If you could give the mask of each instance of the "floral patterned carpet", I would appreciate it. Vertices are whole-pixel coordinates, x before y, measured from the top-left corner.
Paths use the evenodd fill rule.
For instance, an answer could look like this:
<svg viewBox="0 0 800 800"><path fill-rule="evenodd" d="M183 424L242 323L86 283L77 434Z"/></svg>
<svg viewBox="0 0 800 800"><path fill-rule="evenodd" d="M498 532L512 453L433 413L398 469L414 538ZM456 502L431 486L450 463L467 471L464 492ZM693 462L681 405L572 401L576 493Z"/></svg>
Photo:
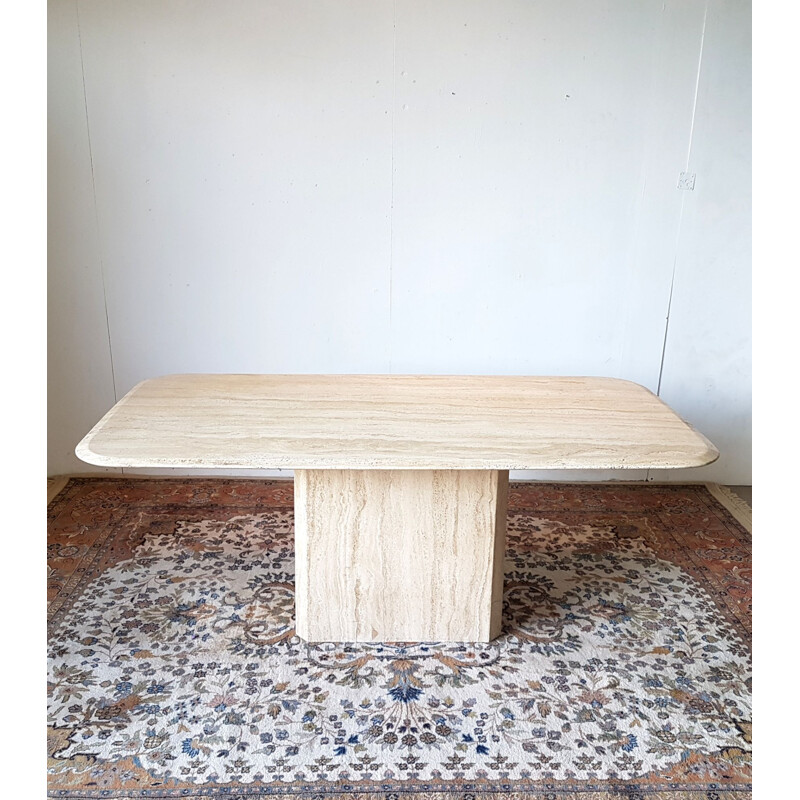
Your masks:
<svg viewBox="0 0 800 800"><path fill-rule="evenodd" d="M302 797L370 800L467 798L741 800L750 797L750 535L703 486L510 484L503 635L490 644L424 643L309 645L294 636L292 483L270 480L73 478L49 505L49 678L48 765L50 797L203 798Z"/></svg>

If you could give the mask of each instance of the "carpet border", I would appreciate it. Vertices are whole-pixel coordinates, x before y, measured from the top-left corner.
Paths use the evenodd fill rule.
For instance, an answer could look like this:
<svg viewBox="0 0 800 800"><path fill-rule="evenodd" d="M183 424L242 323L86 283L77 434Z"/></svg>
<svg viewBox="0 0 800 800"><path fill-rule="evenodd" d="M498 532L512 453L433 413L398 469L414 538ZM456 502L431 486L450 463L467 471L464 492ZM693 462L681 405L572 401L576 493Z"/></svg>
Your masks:
<svg viewBox="0 0 800 800"><path fill-rule="evenodd" d="M156 794L151 790L134 791L110 789L88 793L78 790L76 794L69 790L57 790L53 793L48 792L47 799L64 798L70 800L170 800L174 798L186 798L190 800L252 800L259 797L271 800L354 800L431 800L708 800L712 797L716 800L752 800L753 786L721 789L704 787L685 790L676 790L659 788L651 790L638 787L619 787L615 789L584 790L558 789L511 790L477 790L438 791L406 789L351 791L331 793L315 790L301 790L296 793L284 793L242 792L240 786L215 794L198 794L184 790L172 790L179 793L168 794Z"/></svg>

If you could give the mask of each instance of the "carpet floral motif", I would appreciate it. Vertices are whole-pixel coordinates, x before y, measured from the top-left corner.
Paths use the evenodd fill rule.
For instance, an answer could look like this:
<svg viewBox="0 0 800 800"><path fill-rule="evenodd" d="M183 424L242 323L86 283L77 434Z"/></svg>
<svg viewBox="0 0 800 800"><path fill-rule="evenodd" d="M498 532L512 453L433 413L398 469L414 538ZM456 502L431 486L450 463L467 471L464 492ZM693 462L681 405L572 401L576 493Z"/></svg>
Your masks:
<svg viewBox="0 0 800 800"><path fill-rule="evenodd" d="M748 636L736 581L746 581L744 551L729 539L737 525L706 493L688 527L706 552L729 583L706 576L696 548L683 549L683 562L657 543L671 531L664 503L648 510L566 507L563 512L526 501L524 484L513 492L508 527L503 634L491 643L307 644L293 634L293 514L281 483L275 503L220 501L212 481L183 481L184 502L120 506L111 500L122 490L162 492L169 482L99 481L70 485L53 524L54 613L49 656L50 775L53 794L146 788L151 796L186 796L185 788L258 787L267 793L364 789L513 790L617 785L748 792L750 777L750 685ZM88 526L76 521L98 511L107 518L107 538L88 543ZM258 482L228 482L234 493L258 495ZM703 502L715 512L702 525ZM682 522L672 526L672 546Z"/></svg>

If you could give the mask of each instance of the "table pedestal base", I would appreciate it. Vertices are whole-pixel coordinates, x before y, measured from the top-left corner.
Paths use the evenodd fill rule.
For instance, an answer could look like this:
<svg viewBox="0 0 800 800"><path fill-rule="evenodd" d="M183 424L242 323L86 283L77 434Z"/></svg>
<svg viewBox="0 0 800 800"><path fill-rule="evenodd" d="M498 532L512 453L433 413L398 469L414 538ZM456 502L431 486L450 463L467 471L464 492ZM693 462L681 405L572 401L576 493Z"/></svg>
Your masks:
<svg viewBox="0 0 800 800"><path fill-rule="evenodd" d="M487 642L499 634L501 627L508 471L486 470L361 470L315 469L295 471L296 634L311 642L404 641L464 641Z"/></svg>

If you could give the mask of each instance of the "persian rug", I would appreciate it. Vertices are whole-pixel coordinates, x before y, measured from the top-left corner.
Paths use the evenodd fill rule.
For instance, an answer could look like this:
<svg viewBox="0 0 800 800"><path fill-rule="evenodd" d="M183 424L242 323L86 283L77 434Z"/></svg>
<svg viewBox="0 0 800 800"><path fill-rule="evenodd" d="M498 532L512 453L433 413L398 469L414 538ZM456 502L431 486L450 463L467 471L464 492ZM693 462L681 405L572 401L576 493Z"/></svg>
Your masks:
<svg viewBox="0 0 800 800"><path fill-rule="evenodd" d="M293 494L291 482L276 480L72 478L49 505L49 667L48 778L51 798L272 798L524 800L743 800L751 795L750 534L705 486L608 485L512 483L510 488L503 633L492 643L307 644L293 634Z"/></svg>

